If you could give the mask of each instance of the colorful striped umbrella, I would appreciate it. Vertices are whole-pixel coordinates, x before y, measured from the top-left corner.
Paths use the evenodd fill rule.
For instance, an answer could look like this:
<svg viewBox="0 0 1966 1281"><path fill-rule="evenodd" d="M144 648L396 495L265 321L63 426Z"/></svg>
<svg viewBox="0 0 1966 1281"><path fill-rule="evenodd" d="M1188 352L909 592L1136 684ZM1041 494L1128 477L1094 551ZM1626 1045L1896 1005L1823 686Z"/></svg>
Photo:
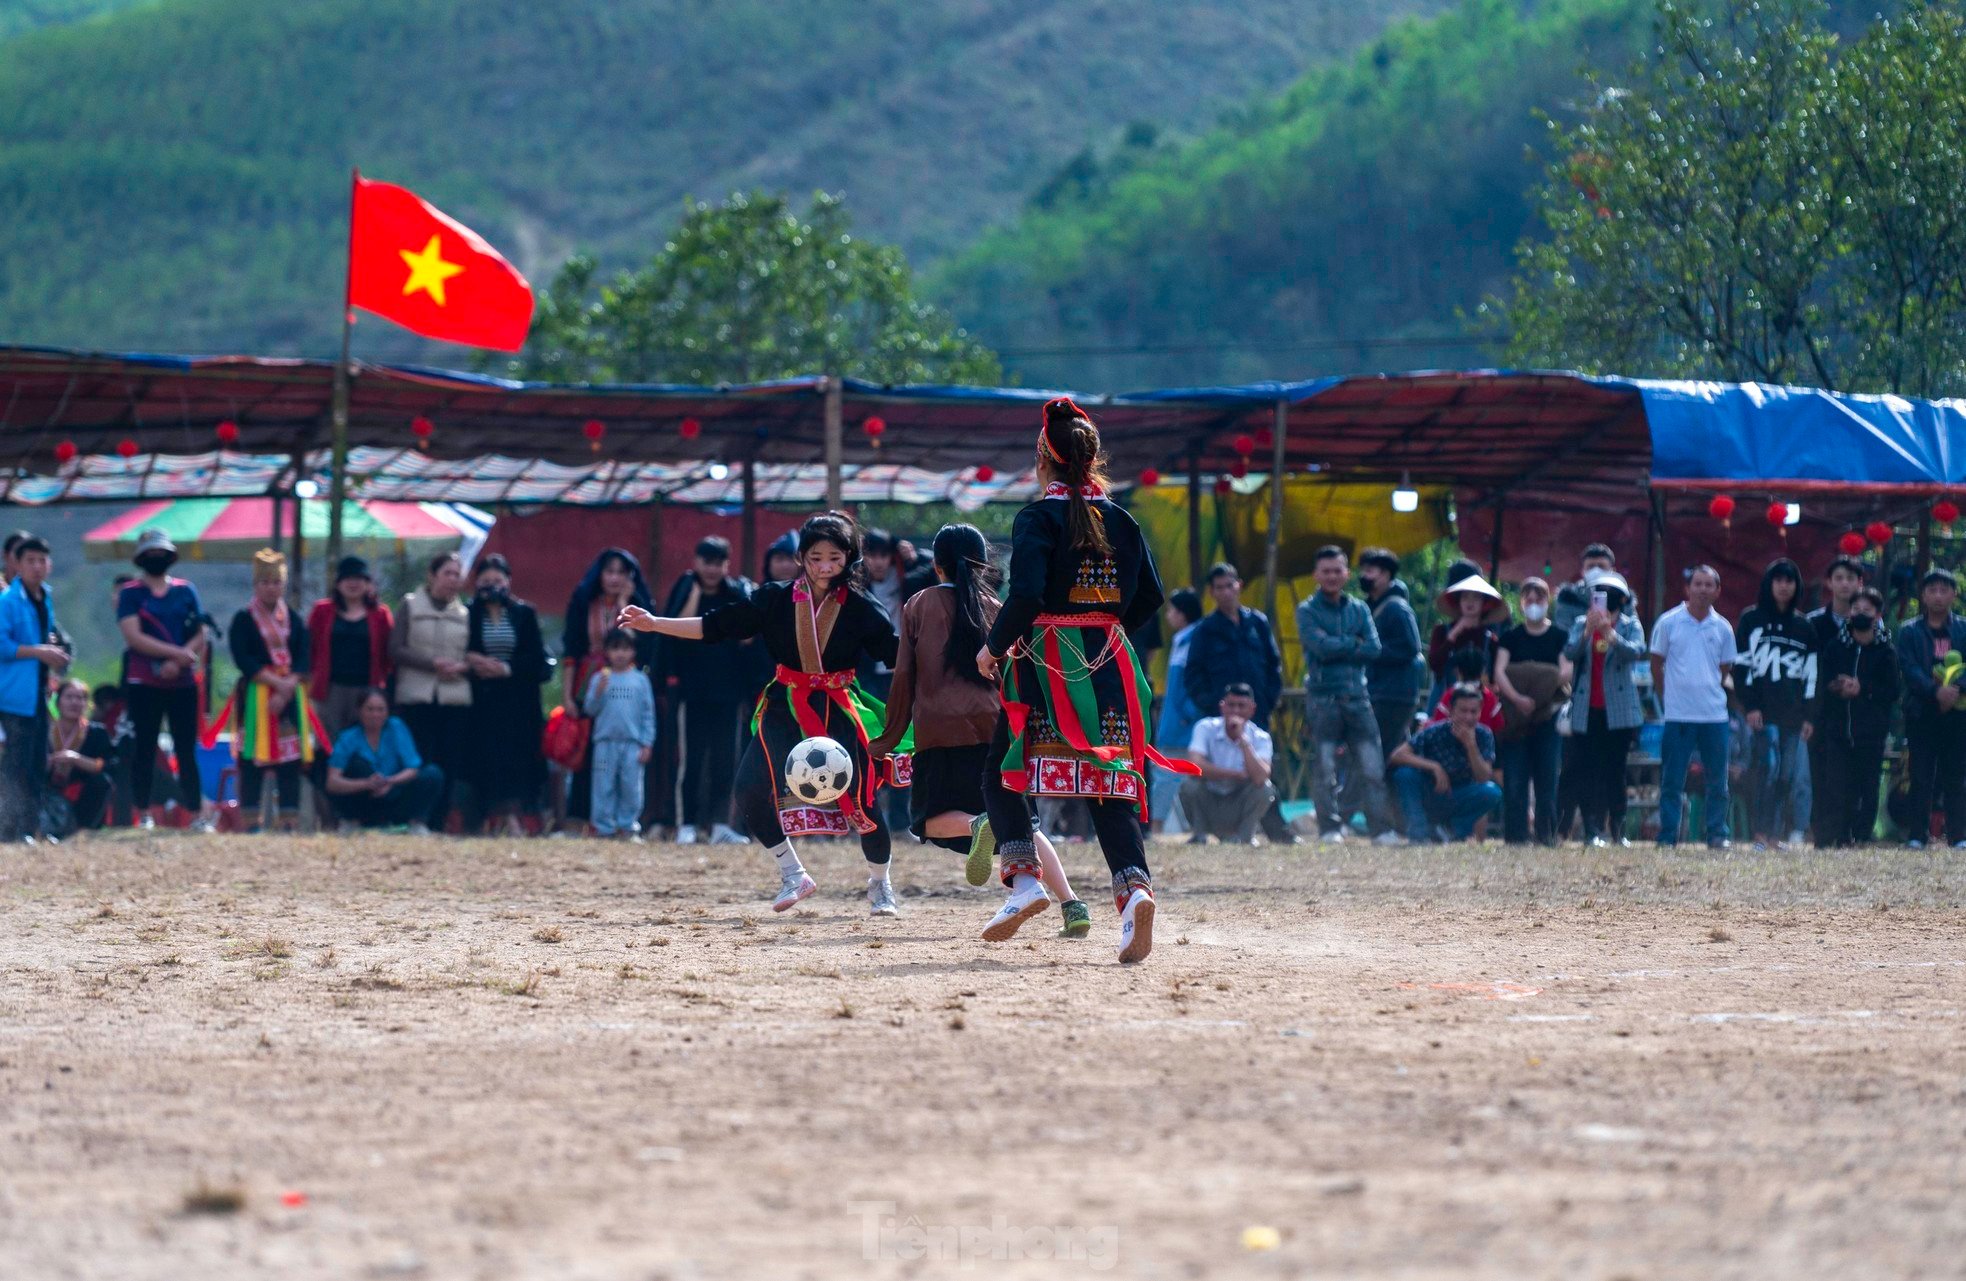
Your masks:
<svg viewBox="0 0 1966 1281"><path fill-rule="evenodd" d="M266 497L246 498L192 498L144 502L84 535L84 548L89 560L128 561L142 529L160 528L168 534L186 561L249 562L255 552L273 543L273 500ZM349 551L377 555L456 548L478 524L489 525L489 516L450 504L351 500L343 508L343 540ZM316 499L281 504L281 545L290 545L298 507L302 535L307 542L319 548L329 533L329 502Z"/></svg>

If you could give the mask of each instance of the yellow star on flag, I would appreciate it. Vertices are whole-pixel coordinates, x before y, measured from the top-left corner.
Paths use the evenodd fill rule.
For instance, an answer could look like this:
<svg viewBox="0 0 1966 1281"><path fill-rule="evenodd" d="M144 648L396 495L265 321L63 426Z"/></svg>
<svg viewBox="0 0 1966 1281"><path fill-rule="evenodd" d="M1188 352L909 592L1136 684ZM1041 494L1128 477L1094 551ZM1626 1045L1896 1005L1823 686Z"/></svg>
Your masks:
<svg viewBox="0 0 1966 1281"><path fill-rule="evenodd" d="M446 306L445 281L465 271L463 266L445 261L442 257L440 237L433 234L420 254L405 249L398 252L411 271L401 291L406 296L420 290L427 293L438 306Z"/></svg>

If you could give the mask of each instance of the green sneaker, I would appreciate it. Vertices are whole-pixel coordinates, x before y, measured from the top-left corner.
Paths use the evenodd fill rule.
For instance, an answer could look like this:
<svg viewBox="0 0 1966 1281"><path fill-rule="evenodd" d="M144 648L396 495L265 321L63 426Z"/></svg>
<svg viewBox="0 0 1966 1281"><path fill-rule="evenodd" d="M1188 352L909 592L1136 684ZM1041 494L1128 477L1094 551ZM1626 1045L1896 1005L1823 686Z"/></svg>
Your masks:
<svg viewBox="0 0 1966 1281"><path fill-rule="evenodd" d="M965 864L965 876L967 883L973 886L983 886L990 878L994 863L996 850L996 840L986 815L978 815L971 822L972 843Z"/></svg>
<svg viewBox="0 0 1966 1281"><path fill-rule="evenodd" d="M1059 932L1061 938L1083 938L1089 933L1091 926L1089 909L1083 901L1071 899L1061 905L1064 923Z"/></svg>

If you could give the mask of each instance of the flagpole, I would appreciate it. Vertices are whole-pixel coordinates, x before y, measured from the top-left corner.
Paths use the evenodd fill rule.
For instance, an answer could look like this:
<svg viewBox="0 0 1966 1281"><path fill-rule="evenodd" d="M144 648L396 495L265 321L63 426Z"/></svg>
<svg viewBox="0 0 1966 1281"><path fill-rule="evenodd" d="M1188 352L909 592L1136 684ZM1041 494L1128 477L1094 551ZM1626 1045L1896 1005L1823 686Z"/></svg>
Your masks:
<svg viewBox="0 0 1966 1281"><path fill-rule="evenodd" d="M341 315L341 346L334 373L331 418L331 469L329 481L329 528L326 547L326 579L332 592L333 575L342 553L342 509L346 494L346 467L348 451L348 413L351 377L350 348L353 319L351 298L352 286L354 215L359 169L351 170L348 248ZM300 507L296 504L297 521Z"/></svg>

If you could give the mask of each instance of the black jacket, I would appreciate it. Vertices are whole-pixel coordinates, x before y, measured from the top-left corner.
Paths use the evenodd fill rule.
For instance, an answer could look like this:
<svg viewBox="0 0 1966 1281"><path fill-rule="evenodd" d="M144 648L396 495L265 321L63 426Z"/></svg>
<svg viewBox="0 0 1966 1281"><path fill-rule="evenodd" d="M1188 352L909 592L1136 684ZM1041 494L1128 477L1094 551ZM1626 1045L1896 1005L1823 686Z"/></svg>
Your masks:
<svg viewBox="0 0 1966 1281"><path fill-rule="evenodd" d="M1763 577L1758 603L1743 614L1736 627L1736 645L1741 657L1734 667L1736 695L1744 712L1760 712L1767 725L1793 730L1816 717L1819 698L1817 627L1791 603L1787 610L1776 607L1770 583L1784 565L1794 575L1793 562L1777 561Z"/></svg>
<svg viewBox="0 0 1966 1281"><path fill-rule="evenodd" d="M710 702L740 702L755 680L756 657L748 642L727 641L713 644L665 641L659 648L657 666L658 692L673 680L679 697ZM698 604L698 614L705 617L736 602L752 600L754 586L740 575L727 575L715 594L704 594ZM697 581L694 570L684 572L673 586L662 611L664 616L679 617Z"/></svg>
<svg viewBox="0 0 1966 1281"><path fill-rule="evenodd" d="M506 602L505 609L514 632L514 650L509 661L512 672L510 679L534 686L544 684L552 675L552 665L547 656L536 609L528 601L513 599ZM488 611L485 605L474 598L468 606L468 651L484 653L484 626ZM484 683L480 678L472 677L474 691Z"/></svg>
<svg viewBox="0 0 1966 1281"><path fill-rule="evenodd" d="M1898 658L1887 627L1880 618L1869 641L1860 645L1846 626L1838 626L1831 641L1819 655L1818 676L1822 693L1817 721L1821 741L1840 746L1864 745L1879 750L1888 732L1892 713L1900 692ZM1837 677L1854 675L1860 686L1858 696L1846 699L1832 689Z"/></svg>
<svg viewBox="0 0 1966 1281"><path fill-rule="evenodd" d="M1260 611L1244 606L1234 621L1218 610L1206 615L1191 634L1184 678L1187 693L1196 708L1216 708L1227 685L1244 681L1255 691L1257 724L1265 724L1280 695L1282 683L1282 657L1269 619Z"/></svg>
<svg viewBox="0 0 1966 1281"><path fill-rule="evenodd" d="M1072 545L1066 520L1067 500L1045 498L1028 504L1014 519L1007 597L987 639L991 652L1000 655L1027 635L1039 614L1103 614L1116 616L1123 630L1129 633L1159 612L1164 600L1160 579L1137 523L1127 511L1104 497L1091 502L1103 519L1112 554L1109 560L1086 555Z"/></svg>
<svg viewBox="0 0 1966 1281"><path fill-rule="evenodd" d="M1372 701L1411 704L1419 698L1418 673L1421 641L1416 616L1411 606L1407 587L1402 581L1394 580L1380 597L1367 603L1381 644L1380 655L1369 663L1367 673L1368 694Z"/></svg>

